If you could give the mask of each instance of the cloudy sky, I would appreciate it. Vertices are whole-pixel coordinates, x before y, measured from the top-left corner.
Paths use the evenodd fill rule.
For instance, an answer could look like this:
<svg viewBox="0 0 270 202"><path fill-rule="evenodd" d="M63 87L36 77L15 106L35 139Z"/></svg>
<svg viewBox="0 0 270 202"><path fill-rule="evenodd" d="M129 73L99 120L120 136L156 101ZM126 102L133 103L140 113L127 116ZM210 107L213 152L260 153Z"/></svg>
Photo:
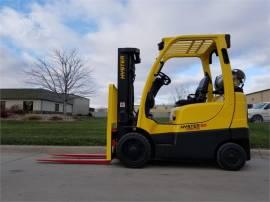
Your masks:
<svg viewBox="0 0 270 202"><path fill-rule="evenodd" d="M136 80L135 85L136 102L138 103L145 79L149 70L157 55L157 44L162 37L189 34L230 33L232 46L229 51L232 67L243 69L246 73L247 77L245 92L260 90L270 87L270 37L270 0L207 0L203 1L197 0L111 0L27 0L0 0L0 88L20 88L29 87L25 82L26 75L23 70L30 68L37 57L46 57L54 48L67 50L76 48L86 63L87 67L92 69L97 93L91 99L91 105L95 107L106 106L107 96L107 84L116 82L117 74L117 47L136 47L141 49L142 63L136 66ZM195 83L201 78L198 61L187 61L177 64L172 62L172 68L165 72L175 80L176 85L184 85L188 83ZM169 100L173 90L176 86L172 86L162 91L158 103L164 103Z"/></svg>

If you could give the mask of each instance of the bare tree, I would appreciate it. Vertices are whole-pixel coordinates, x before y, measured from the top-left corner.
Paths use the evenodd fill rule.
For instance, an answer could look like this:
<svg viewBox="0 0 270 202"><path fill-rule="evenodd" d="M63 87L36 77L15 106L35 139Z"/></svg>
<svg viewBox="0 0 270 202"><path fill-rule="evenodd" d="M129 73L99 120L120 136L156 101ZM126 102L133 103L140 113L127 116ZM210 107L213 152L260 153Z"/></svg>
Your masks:
<svg viewBox="0 0 270 202"><path fill-rule="evenodd" d="M174 92L172 97L173 97L174 102L178 102L177 101L182 99L186 99L189 94L193 93L192 88L193 84L192 86L192 83L185 83L187 84L182 84L182 85L176 88L175 87L175 92Z"/></svg>
<svg viewBox="0 0 270 202"><path fill-rule="evenodd" d="M94 92L93 84L91 75L92 71L88 68L78 54L79 53L75 50L69 51L54 50L52 55L46 60L44 59L38 58L33 67L33 68L26 72L28 76L27 83L36 86L55 92L63 101L63 113L66 114L66 105L70 98L70 94L75 94L83 96L91 96Z"/></svg>

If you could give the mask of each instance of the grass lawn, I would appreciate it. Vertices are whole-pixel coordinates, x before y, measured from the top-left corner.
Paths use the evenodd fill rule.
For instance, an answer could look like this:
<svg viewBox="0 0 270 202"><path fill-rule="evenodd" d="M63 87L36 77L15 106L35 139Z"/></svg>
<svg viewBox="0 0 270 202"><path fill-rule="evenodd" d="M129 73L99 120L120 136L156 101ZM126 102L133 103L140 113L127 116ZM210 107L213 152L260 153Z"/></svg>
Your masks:
<svg viewBox="0 0 270 202"><path fill-rule="evenodd" d="M12 145L71 145L75 146L82 145L105 145L106 119L92 119L88 120L80 120L71 122L55 121L46 122L36 121L1 121L1 144Z"/></svg>
<svg viewBox="0 0 270 202"><path fill-rule="evenodd" d="M251 147L254 148L270 148L270 123L260 123L262 124L254 123L250 123L249 125L250 131L250 135Z"/></svg>
<svg viewBox="0 0 270 202"><path fill-rule="evenodd" d="M72 145L76 146L79 145L86 146L101 145L105 145L106 122L106 118L93 118L86 120L80 120L72 122L64 122L60 121L52 122L28 121L7 121L1 120L1 144L6 145ZM250 130L251 146L254 148L270 148L269 135L270 137L270 123L256 124L250 122Z"/></svg>

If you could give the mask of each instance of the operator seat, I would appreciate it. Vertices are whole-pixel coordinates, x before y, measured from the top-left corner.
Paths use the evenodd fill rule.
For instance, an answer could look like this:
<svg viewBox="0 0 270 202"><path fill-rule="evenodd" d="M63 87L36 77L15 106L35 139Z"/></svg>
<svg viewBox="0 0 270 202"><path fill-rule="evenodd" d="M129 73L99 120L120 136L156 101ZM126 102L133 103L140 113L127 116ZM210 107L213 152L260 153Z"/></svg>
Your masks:
<svg viewBox="0 0 270 202"><path fill-rule="evenodd" d="M198 103L202 103L206 101L207 97L208 87L211 81L211 80L208 74L206 73L204 77L200 82L195 92L195 94L189 94L187 97L187 99L182 99L177 101L175 104L176 107L183 106L189 104Z"/></svg>

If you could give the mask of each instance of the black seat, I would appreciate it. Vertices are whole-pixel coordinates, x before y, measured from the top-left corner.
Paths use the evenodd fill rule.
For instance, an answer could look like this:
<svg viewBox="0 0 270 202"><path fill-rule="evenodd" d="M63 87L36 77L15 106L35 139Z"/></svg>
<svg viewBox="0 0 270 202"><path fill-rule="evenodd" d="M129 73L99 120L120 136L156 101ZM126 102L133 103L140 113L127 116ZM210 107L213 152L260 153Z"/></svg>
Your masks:
<svg viewBox="0 0 270 202"><path fill-rule="evenodd" d="M200 82L195 92L195 94L189 94L187 98L188 99L184 99L178 100L175 104L176 107L181 106L189 104L198 103L202 103L206 101L207 97L208 87L211 81L211 80L208 74L206 74L202 80Z"/></svg>

